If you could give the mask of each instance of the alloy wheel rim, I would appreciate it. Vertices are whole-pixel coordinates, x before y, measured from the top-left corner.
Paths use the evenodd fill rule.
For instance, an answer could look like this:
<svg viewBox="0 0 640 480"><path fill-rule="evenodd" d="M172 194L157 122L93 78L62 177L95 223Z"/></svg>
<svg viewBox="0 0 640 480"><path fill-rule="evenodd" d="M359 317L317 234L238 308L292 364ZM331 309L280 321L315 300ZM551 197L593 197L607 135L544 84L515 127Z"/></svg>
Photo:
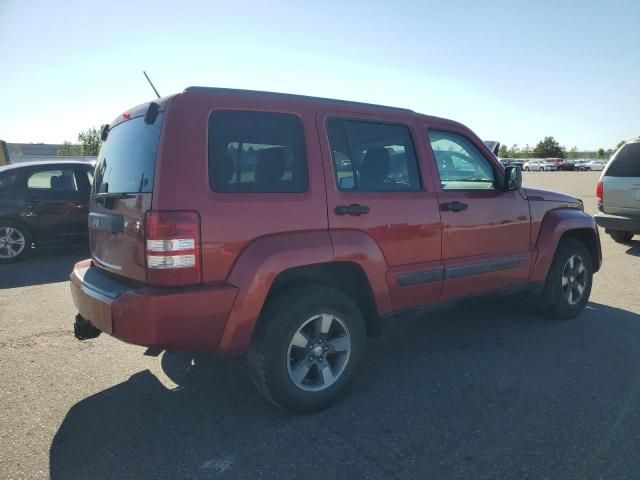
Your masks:
<svg viewBox="0 0 640 480"><path fill-rule="evenodd" d="M352 346L350 334L346 324L338 316L327 313L322 313L308 318L297 330L290 341L287 354L287 365L289 377L296 387L306 391L322 391L334 385L344 372L349 360Z"/></svg>
<svg viewBox="0 0 640 480"><path fill-rule="evenodd" d="M583 297L587 283L587 272L583 258L575 253L568 259L563 268L561 280L562 291L565 298L570 305L576 305Z"/></svg>
<svg viewBox="0 0 640 480"><path fill-rule="evenodd" d="M6 226L2 227L0 225L0 258L9 259L14 258L21 254L25 247L25 243L26 243L24 235L21 231L15 228Z"/></svg>

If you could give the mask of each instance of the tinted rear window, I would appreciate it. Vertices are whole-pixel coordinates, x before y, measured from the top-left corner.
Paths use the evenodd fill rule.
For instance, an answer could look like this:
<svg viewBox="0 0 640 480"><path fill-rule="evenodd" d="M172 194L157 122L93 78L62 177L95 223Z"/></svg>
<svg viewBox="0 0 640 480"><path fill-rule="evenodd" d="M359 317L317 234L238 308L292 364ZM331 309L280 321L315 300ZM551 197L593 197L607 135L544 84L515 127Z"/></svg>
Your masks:
<svg viewBox="0 0 640 480"><path fill-rule="evenodd" d="M640 143L631 143L624 145L611 162L606 172L606 176L617 177L640 177Z"/></svg>
<svg viewBox="0 0 640 480"><path fill-rule="evenodd" d="M211 188L218 192L305 192L308 186L306 153L304 141L303 128L300 120L296 115L277 113L241 111L216 111L209 118L209 179Z"/></svg>
<svg viewBox="0 0 640 480"><path fill-rule="evenodd" d="M93 188L93 193L143 193L152 191L157 152L163 116L162 111L152 125L144 123L144 117L137 117L117 125L110 130L106 141L102 146L98 157Z"/></svg>

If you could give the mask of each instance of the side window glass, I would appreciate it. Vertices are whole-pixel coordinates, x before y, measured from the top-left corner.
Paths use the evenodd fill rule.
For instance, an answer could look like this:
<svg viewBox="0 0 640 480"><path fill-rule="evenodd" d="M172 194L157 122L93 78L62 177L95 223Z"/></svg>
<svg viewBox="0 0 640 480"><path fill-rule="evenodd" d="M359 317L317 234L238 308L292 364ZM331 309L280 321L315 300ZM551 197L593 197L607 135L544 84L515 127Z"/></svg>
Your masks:
<svg viewBox="0 0 640 480"><path fill-rule="evenodd" d="M236 192L291 193L306 192L308 185L307 162L302 123L298 117L290 114L242 111L216 111L209 118L209 179L212 190L219 192Z"/></svg>
<svg viewBox="0 0 640 480"><path fill-rule="evenodd" d="M405 126L373 122L338 119L334 118L327 121L327 129L333 160L336 183L339 189L345 191L383 192L404 191L416 191L421 189L417 160L409 129Z"/></svg>
<svg viewBox="0 0 640 480"><path fill-rule="evenodd" d="M37 190L61 192L78 192L78 187L73 169L50 169L48 170L41 170L31 174L27 181L28 188L32 190Z"/></svg>
<svg viewBox="0 0 640 480"><path fill-rule="evenodd" d="M493 169L490 163L470 140L461 135L443 131L430 130L428 134L439 173L442 190L465 190L476 189L481 190L494 189L495 177Z"/></svg>

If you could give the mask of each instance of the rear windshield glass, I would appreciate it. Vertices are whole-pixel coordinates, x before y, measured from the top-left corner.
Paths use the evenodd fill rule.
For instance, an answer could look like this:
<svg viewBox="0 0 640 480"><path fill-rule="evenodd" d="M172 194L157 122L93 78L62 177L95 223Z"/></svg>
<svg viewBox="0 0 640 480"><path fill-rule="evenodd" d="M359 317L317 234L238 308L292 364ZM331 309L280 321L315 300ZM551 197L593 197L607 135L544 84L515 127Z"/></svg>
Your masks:
<svg viewBox="0 0 640 480"><path fill-rule="evenodd" d="M606 176L617 177L640 177L640 143L631 143L624 145L611 162L606 172Z"/></svg>
<svg viewBox="0 0 640 480"><path fill-rule="evenodd" d="M306 155L302 123L299 118L291 114L244 111L216 111L209 118L209 177L211 189L218 192L264 192L283 193L305 192L308 185Z"/></svg>
<svg viewBox="0 0 640 480"><path fill-rule="evenodd" d="M117 125L110 130L106 141L102 146L98 157L93 188L93 193L144 193L152 191L156 159L163 113L160 113L154 123L150 125L144 122L144 117L137 117Z"/></svg>

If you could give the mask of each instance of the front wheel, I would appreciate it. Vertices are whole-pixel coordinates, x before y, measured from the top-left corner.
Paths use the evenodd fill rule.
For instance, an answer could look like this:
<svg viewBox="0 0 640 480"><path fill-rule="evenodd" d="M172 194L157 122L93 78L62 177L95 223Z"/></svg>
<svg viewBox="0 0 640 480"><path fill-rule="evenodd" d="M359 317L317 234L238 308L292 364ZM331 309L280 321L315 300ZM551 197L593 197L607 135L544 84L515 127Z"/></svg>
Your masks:
<svg viewBox="0 0 640 480"><path fill-rule="evenodd" d="M583 242L574 238L568 237L561 240L557 250L546 280L545 286L538 303L539 309L555 318L564 319L573 318L580 314L589 300L592 285L593 273L593 267L590 254Z"/></svg>
<svg viewBox="0 0 640 480"><path fill-rule="evenodd" d="M545 169L544 167L540 167L540 171L542 172L546 170Z"/></svg>
<svg viewBox="0 0 640 480"><path fill-rule="evenodd" d="M350 298L338 290L320 285L309 285L288 290L268 303L259 321L253 341L248 353L248 364L252 380L260 392L273 403L282 408L305 412L321 410L331 405L345 394L365 353L366 345L366 328L361 312Z"/></svg>
<svg viewBox="0 0 640 480"><path fill-rule="evenodd" d="M525 171L529 171L531 169L529 167L525 167L524 169Z"/></svg>
<svg viewBox="0 0 640 480"><path fill-rule="evenodd" d="M608 232L611 237L615 242L620 243L627 243L631 241L634 235L633 233L624 231L613 230Z"/></svg>

